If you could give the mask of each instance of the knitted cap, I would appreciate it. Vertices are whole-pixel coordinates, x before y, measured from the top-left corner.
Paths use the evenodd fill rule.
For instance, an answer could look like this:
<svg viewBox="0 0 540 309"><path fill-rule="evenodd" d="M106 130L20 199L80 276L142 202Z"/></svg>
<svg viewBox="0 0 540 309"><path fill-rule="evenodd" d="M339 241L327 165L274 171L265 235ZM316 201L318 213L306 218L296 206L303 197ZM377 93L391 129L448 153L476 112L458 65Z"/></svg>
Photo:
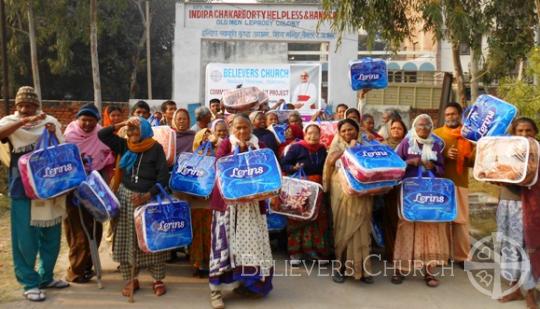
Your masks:
<svg viewBox="0 0 540 309"><path fill-rule="evenodd" d="M88 116L94 117L95 118L99 121L101 117L100 118L100 114L97 108L94 104L95 103L88 103L81 107L81 108L77 114L76 115L77 118L83 115Z"/></svg>
<svg viewBox="0 0 540 309"><path fill-rule="evenodd" d="M36 106L41 107L38 97L33 87L27 86L23 86L18 89L15 100L16 105L23 102L35 104Z"/></svg>

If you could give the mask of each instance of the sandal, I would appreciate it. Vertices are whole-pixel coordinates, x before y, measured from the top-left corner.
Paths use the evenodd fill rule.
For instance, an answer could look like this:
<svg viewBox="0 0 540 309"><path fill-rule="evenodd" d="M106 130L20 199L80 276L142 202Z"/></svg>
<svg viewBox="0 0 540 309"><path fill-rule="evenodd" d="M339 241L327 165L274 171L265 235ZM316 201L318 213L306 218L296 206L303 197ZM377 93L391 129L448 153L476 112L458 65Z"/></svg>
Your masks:
<svg viewBox="0 0 540 309"><path fill-rule="evenodd" d="M391 283L396 284L401 284L403 282L404 278L403 276L399 275L393 275L391 278Z"/></svg>
<svg viewBox="0 0 540 309"><path fill-rule="evenodd" d="M41 287L41 288L46 289L53 288L57 289L61 289L69 287L70 285L69 283L63 280L59 280L59 279L57 280L53 280L49 283L48 284Z"/></svg>
<svg viewBox="0 0 540 309"><path fill-rule="evenodd" d="M140 287L138 279L134 279L133 281L128 281L124 286L122 290L122 295L126 297L129 297L131 294L140 289Z"/></svg>
<svg viewBox="0 0 540 309"><path fill-rule="evenodd" d="M332 280L336 283L344 283L345 281L345 276L339 270L335 270L332 275Z"/></svg>
<svg viewBox="0 0 540 309"><path fill-rule="evenodd" d="M210 295L210 299L211 305L213 309L224 309L225 307L222 296L221 291L211 291Z"/></svg>
<svg viewBox="0 0 540 309"><path fill-rule="evenodd" d="M46 298L45 292L37 288L33 288L33 289L28 290L23 293L24 297L28 300L34 302L40 302L45 300Z"/></svg>
<svg viewBox="0 0 540 309"><path fill-rule="evenodd" d="M430 287L434 288L438 286L439 285L439 281L434 277L431 275L426 275L424 279L427 286Z"/></svg>
<svg viewBox="0 0 540 309"><path fill-rule="evenodd" d="M158 281L153 282L152 287L153 290L155 295L159 297L165 294L167 290L165 284L161 281L158 280Z"/></svg>
<svg viewBox="0 0 540 309"><path fill-rule="evenodd" d="M373 284L374 282L374 278L371 276L365 276L360 279L360 280L365 283L368 284Z"/></svg>

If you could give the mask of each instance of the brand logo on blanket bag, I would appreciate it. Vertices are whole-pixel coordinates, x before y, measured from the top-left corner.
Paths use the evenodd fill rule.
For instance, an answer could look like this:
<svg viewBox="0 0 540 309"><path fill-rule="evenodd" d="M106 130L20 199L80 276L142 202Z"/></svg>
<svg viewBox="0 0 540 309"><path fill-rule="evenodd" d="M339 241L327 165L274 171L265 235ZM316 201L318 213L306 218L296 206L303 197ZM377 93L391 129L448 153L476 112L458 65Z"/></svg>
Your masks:
<svg viewBox="0 0 540 309"><path fill-rule="evenodd" d="M226 171L225 174L232 178L249 178L256 177L262 175L268 171L268 167L266 165L258 164L251 164L248 166L244 166L231 168Z"/></svg>
<svg viewBox="0 0 540 309"><path fill-rule="evenodd" d="M42 177L45 178L50 178L59 177L70 173L74 169L72 164L68 162L68 164L61 165L54 167L45 167L44 170Z"/></svg>
<svg viewBox="0 0 540 309"><path fill-rule="evenodd" d="M491 127L491 125L494 120L496 112L492 109L490 109L486 114L480 126L479 125L478 133L484 136L486 135Z"/></svg>
<svg viewBox="0 0 540 309"><path fill-rule="evenodd" d="M447 196L442 194L439 194L431 192L417 192L409 195L409 196L413 202L421 204L444 204L449 200Z"/></svg>
<svg viewBox="0 0 540 309"><path fill-rule="evenodd" d="M204 176L205 174L204 170L196 168L197 167L187 166L179 166L177 172L177 173L182 175L185 176L198 178Z"/></svg>
<svg viewBox="0 0 540 309"><path fill-rule="evenodd" d="M376 80L380 79L380 74L376 73L366 74L361 73L359 74L358 74L356 79L360 81L369 81Z"/></svg>
<svg viewBox="0 0 540 309"><path fill-rule="evenodd" d="M364 150L361 152L361 156L363 157L372 158L379 158L388 157L389 155L389 153L387 151L383 150L376 150L368 151Z"/></svg>
<svg viewBox="0 0 540 309"><path fill-rule="evenodd" d="M468 261L465 262L464 268L467 273L469 280L475 289L493 299L498 299L511 294L517 292L530 276L531 269L530 262L522 244L507 236L501 233L494 233L479 240L473 238L471 242L473 245L468 256ZM518 282L512 286L506 285L503 281L513 281Z"/></svg>
<svg viewBox="0 0 540 309"><path fill-rule="evenodd" d="M159 232L172 232L183 229L185 226L185 221L183 220L166 222L168 221L160 220L162 221L157 221L152 224L152 229Z"/></svg>

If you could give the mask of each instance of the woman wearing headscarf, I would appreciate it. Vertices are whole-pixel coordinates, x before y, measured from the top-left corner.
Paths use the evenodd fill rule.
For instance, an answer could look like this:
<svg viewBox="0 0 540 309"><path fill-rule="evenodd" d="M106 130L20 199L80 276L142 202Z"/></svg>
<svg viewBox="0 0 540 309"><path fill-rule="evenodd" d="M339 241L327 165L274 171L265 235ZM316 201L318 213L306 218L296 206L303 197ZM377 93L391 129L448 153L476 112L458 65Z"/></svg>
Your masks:
<svg viewBox="0 0 540 309"><path fill-rule="evenodd" d="M393 256L395 239L397 229L397 225L399 220L398 215L398 204L399 188L396 187L386 194L380 197L384 205L381 212L381 220L384 237L385 255L385 259L389 261L393 260ZM383 143L395 150L407 134L407 130L406 126L400 118L396 120L390 120L390 125L389 136Z"/></svg>
<svg viewBox="0 0 540 309"><path fill-rule="evenodd" d="M297 141L299 141L303 139L304 138L304 134L301 126L296 124L289 124L287 129L285 131L285 142L279 145L278 150L278 158L280 158L284 156L287 146Z"/></svg>
<svg viewBox="0 0 540 309"><path fill-rule="evenodd" d="M23 288L25 298L30 301L43 301L46 297L44 288L64 288L70 285L66 282L52 278L54 269L60 249L61 237L61 223L65 213L65 195L49 200L31 200L26 196L18 166L18 162L21 156L34 150L40 137L46 128L55 135L59 142L63 142L63 136L60 131L61 125L55 118L42 112L41 104L33 88L28 86L24 86L18 89L15 100L16 113L3 117L0 121L0 141L9 142L10 150L10 162L8 180L8 187L10 199L12 255L16 278ZM36 271L36 261L39 252L39 270Z"/></svg>
<svg viewBox="0 0 540 309"><path fill-rule="evenodd" d="M211 197L211 207L213 211L211 239L210 273L209 277L211 294L211 304L213 308L224 308L220 285L236 282L240 285L233 291L245 296L265 296L271 291L273 274L272 255L269 239L264 204L256 201L243 203L225 204L216 184ZM237 149L241 152L246 152L250 146L256 149L265 146L260 144L256 136L252 134L252 125L248 118L238 113L234 118L232 124L232 134L220 144L216 154L217 158L230 155Z"/></svg>
<svg viewBox="0 0 540 309"><path fill-rule="evenodd" d="M276 111L268 111L266 114L266 126L268 127L272 125L280 123L279 122L279 117Z"/></svg>
<svg viewBox="0 0 540 309"><path fill-rule="evenodd" d="M333 280L337 283L343 283L346 276L351 276L368 284L373 283L373 278L370 274L371 264L369 259L371 238L371 228L372 196L352 196L346 195L341 184L339 172L335 164L347 148L357 145L360 141L360 129L358 123L351 119L343 119L338 124L338 135L333 139L324 165L323 178L323 185L325 192L329 192L330 196L333 219L334 237L334 247L337 264L333 272Z"/></svg>
<svg viewBox="0 0 540 309"><path fill-rule="evenodd" d="M278 144L276 139L273 133L266 128L266 121L264 113L260 111L255 111L250 114L249 118L253 125L253 134L262 142L276 154L276 157L278 154Z"/></svg>
<svg viewBox="0 0 540 309"><path fill-rule="evenodd" d="M166 293L166 287L162 281L165 276L165 262L168 256L168 252L152 253L143 253L137 246L134 217L133 213L136 208L150 201L151 197L159 193L158 184L167 187L169 175L168 166L162 146L153 139L153 131L148 121L141 117L131 117L129 120L100 130L97 135L101 141L116 153L122 155L114 177L122 180L117 195L121 204L113 249L113 259L120 263L120 271L126 283L122 291L122 295L127 296L139 289L139 282L137 276L140 268L145 268L149 270L153 279L152 287L155 295L160 296ZM127 140L114 135L114 131L127 125ZM132 270L135 270L135 278L132 278Z"/></svg>
<svg viewBox="0 0 540 309"><path fill-rule="evenodd" d="M176 132L176 153L177 155L183 152L192 152L193 143L196 132L192 131L190 128L190 119L189 112L183 108L179 108L174 112L173 116L173 120L172 127Z"/></svg>
<svg viewBox="0 0 540 309"><path fill-rule="evenodd" d="M409 222L400 217L397 230L394 252L394 265L402 274L420 266L425 273L424 278L427 286L432 287L438 286L439 282L433 275L433 268L440 265L446 265L449 258L449 245L447 240L446 223ZM433 134L433 123L430 115L420 114L413 122L412 127L405 139L399 145L396 152L407 164L405 177L417 177L420 168L432 171L435 176L442 176L444 171L443 153L444 145L442 140ZM398 284L402 282L403 276L399 274L392 277L392 282Z"/></svg>
<svg viewBox="0 0 540 309"><path fill-rule="evenodd" d="M330 254L328 237L327 232L329 228L328 219L328 212L325 205L321 205L319 211L316 221L301 221L289 219L287 224L288 240L288 251L290 258L292 264L299 264L305 254L310 260L328 259ZM308 125L304 129L304 139L297 143L292 145L281 161L283 170L286 174L291 175L302 169L307 176L307 180L322 184L322 173L327 154L325 146L320 143L321 128L316 124L313 123Z"/></svg>
<svg viewBox="0 0 540 309"><path fill-rule="evenodd" d="M92 215L83 207L78 207L73 204L74 194L70 193L67 198L67 216L64 221L66 237L69 248L69 260L70 266L67 271L66 279L71 282L82 283L88 282L95 274L92 270L93 265L90 252L90 245L84 232L81 222L81 216L88 231L96 231L96 240L98 248L101 241L102 229L102 224L93 220ZM78 147L85 166L86 172L97 171L104 175L107 169L110 171L114 162L114 156L112 150L101 142L98 137L98 132L102 127L97 123L100 119L99 111L92 102L83 106L76 115L77 119L71 122L67 127L64 134L66 142L74 144Z"/></svg>

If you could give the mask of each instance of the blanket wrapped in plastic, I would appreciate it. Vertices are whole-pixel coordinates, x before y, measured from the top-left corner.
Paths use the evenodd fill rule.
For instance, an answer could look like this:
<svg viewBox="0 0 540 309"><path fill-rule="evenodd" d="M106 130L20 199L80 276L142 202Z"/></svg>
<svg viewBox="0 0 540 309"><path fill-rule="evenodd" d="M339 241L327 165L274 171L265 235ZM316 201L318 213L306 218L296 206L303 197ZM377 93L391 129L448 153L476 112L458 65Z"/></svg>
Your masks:
<svg viewBox="0 0 540 309"><path fill-rule="evenodd" d="M305 174L302 169L296 174L289 177L285 175L282 179L282 186L280 194L280 202L271 204L272 208L270 210L271 212L283 215L289 218L302 221L315 220L318 215L318 211L323 199L323 190L321 185L312 181L306 180Z"/></svg>
<svg viewBox="0 0 540 309"><path fill-rule="evenodd" d="M75 195L79 201L96 220L100 222L108 221L118 216L120 205L119 201L106 182L97 171L92 171L85 181L84 180L74 192Z"/></svg>
<svg viewBox="0 0 540 309"><path fill-rule="evenodd" d="M216 177L215 166L215 157L206 155L211 144L210 142L205 142L193 153L189 153L185 152L180 154L174 167L170 178L169 185L172 190L203 198L208 198L210 195L214 187Z"/></svg>
<svg viewBox="0 0 540 309"><path fill-rule="evenodd" d="M251 150L241 153L236 149L234 154L222 157L218 159L216 165L217 181L220 192L223 198L226 203L238 203L261 200L273 197L278 195L282 185L281 178L281 169L273 151L270 149L265 149Z"/></svg>
<svg viewBox="0 0 540 309"><path fill-rule="evenodd" d="M286 141L285 132L288 128L288 125L286 124L272 124L272 125L268 127L268 130L272 132L274 135L278 144L281 144L285 142Z"/></svg>
<svg viewBox="0 0 540 309"><path fill-rule="evenodd" d="M498 136L505 135L513 120L517 113L517 108L514 106L502 100L490 95L480 95L475 102L464 114L463 124L461 133L463 137L474 142L475 142L486 136Z"/></svg>
<svg viewBox="0 0 540 309"><path fill-rule="evenodd" d="M419 169L418 177L409 177L404 179L402 183L400 210L400 214L403 219L413 222L450 222L455 220L457 216L457 202L455 186L453 182L449 179L443 178L437 178L428 170L428 177L423 177L423 168Z"/></svg>
<svg viewBox="0 0 540 309"><path fill-rule="evenodd" d="M371 143L367 144L361 144L346 149L341 159L344 166L356 179L363 183L377 182L382 181L394 181L401 180L405 174L407 164L387 145Z"/></svg>
<svg viewBox="0 0 540 309"><path fill-rule="evenodd" d="M36 150L22 156L19 160L18 165L24 189L27 196L31 199L48 199L56 197L66 193L74 189L82 183L86 178L86 174L79 150L76 145L67 143L59 144L55 136L46 129L44 131L39 141Z"/></svg>
<svg viewBox="0 0 540 309"><path fill-rule="evenodd" d="M523 186L533 186L537 181L538 175L537 171L539 166L539 144L535 139L516 136L503 136L499 137L485 137L479 140L476 147L476 158L473 171L474 178L481 181L510 183Z"/></svg>
<svg viewBox="0 0 540 309"><path fill-rule="evenodd" d="M268 101L268 98L267 94L256 87L246 87L244 88L240 88L224 91L222 95L222 100L224 105L227 112L232 113L243 112L257 110L259 106L259 104Z"/></svg>
<svg viewBox="0 0 540 309"><path fill-rule="evenodd" d="M143 206L137 208L134 213L135 227L139 247L143 252L150 253L161 252L186 246L191 244L192 240L192 226L189 206L187 202L171 198L160 185L160 193L157 197L157 201L153 201Z"/></svg>
<svg viewBox="0 0 540 309"><path fill-rule="evenodd" d="M395 186L399 184L399 181L384 181L368 183L363 183L357 180L350 171L345 168L343 163L340 158L336 163L336 167L339 168L340 182L343 188L344 192L348 195L358 196L373 195L379 195L384 194L391 190Z"/></svg>
<svg viewBox="0 0 540 309"><path fill-rule="evenodd" d="M168 126L156 126L152 128L154 134L154 138L163 148L168 165L171 166L174 164L176 157L176 132Z"/></svg>
<svg viewBox="0 0 540 309"><path fill-rule="evenodd" d="M388 75L386 63L384 59L366 57L358 60L349 61L349 79L353 90L368 89L382 89L388 87Z"/></svg>

